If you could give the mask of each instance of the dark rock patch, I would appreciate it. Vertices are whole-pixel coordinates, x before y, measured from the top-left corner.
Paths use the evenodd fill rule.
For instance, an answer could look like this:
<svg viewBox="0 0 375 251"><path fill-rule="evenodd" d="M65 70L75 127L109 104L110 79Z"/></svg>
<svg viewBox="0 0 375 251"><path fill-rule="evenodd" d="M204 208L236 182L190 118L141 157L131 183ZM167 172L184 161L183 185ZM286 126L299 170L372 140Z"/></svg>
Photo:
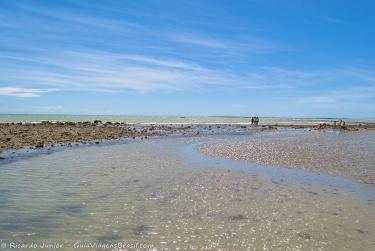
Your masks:
<svg viewBox="0 0 375 251"><path fill-rule="evenodd" d="M36 144L35 147L36 148L43 148L44 146L45 145L41 142L40 142Z"/></svg>
<svg viewBox="0 0 375 251"><path fill-rule="evenodd" d="M231 221L235 221L244 220L248 218L246 215L240 214L235 214L237 215L232 215L227 218Z"/></svg>

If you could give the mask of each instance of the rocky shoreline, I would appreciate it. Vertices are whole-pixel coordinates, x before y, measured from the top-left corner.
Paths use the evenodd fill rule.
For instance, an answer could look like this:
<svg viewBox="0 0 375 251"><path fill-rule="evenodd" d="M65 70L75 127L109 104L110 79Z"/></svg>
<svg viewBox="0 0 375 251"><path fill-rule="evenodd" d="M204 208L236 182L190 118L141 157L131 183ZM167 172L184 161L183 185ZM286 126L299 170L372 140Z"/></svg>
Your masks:
<svg viewBox="0 0 375 251"><path fill-rule="evenodd" d="M103 140L114 140L130 138L137 138L141 137L146 138L150 136L183 135L198 135L202 133L210 134L224 132L243 132L249 128L248 126L238 125L200 125L178 124L131 124L116 122L104 122L98 120L91 122L52 122L46 121L39 123L24 122L14 123L0 123L0 153L7 151L13 151L25 148L32 149L41 149L46 147L50 148L58 145L65 144L69 145L75 143L82 143L80 144L93 143L98 144Z"/></svg>
<svg viewBox="0 0 375 251"><path fill-rule="evenodd" d="M0 159L2 152L9 151L13 151L26 148L31 149L53 148L57 145L62 144L83 143L81 144L92 143L99 144L101 140L112 140L141 137L175 135L204 135L228 133L245 133L251 130L274 130L278 128L306 129L315 130L336 129L331 125L327 124L313 125L266 125L255 127L245 123L239 124L142 124L132 124L116 122L103 122L99 120L91 122L56 122L44 121L40 123L23 122L13 123L0 123ZM354 131L375 128L375 124L370 124L365 124L349 125L344 130Z"/></svg>
<svg viewBox="0 0 375 251"><path fill-rule="evenodd" d="M154 127L150 126L144 126L141 128L119 123L101 123L99 120L94 122L81 122L77 123L71 122L59 122L53 123L49 122L39 123L6 123L0 124L0 153L3 151L15 150L28 147L32 149L47 147L53 147L58 144L71 143L84 143L93 142L98 144L102 139L110 140L126 138L145 137L159 135L161 135L160 131L156 131Z"/></svg>

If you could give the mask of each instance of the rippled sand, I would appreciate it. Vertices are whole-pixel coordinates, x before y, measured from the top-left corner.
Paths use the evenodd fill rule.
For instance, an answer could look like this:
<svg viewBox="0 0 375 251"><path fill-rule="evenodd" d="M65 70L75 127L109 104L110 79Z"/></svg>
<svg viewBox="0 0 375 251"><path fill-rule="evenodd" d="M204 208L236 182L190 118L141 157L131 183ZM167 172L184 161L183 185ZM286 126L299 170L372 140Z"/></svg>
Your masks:
<svg viewBox="0 0 375 251"><path fill-rule="evenodd" d="M0 166L0 237L6 240L61 240L65 242L64 250L71 250L75 241L92 241L110 243L121 241L151 244L155 250L371 250L375 243L375 211L371 201L365 201L345 194L328 192L316 187L303 187L242 172L216 169L205 162L192 166L178 150L195 140L173 139L159 139L129 144L75 149L18 161Z"/></svg>
<svg viewBox="0 0 375 251"><path fill-rule="evenodd" d="M238 160L245 160L268 165L298 169L302 169L315 172L320 172L334 175L350 177L367 184L375 185L375 130L371 130L355 132L327 132L286 130L280 132L264 133L252 139L244 141L238 139L212 144L207 144L200 146L199 150L205 153L213 156Z"/></svg>

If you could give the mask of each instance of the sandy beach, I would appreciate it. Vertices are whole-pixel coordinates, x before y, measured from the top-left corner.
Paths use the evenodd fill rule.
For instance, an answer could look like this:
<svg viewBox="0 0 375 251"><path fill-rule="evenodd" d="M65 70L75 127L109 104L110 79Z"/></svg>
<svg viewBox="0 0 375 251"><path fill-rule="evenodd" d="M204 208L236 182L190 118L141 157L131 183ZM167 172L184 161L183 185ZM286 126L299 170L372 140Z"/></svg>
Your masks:
<svg viewBox="0 0 375 251"><path fill-rule="evenodd" d="M343 176L355 179L366 184L375 185L375 147L374 143L375 137L375 130L349 131L311 131L285 130L271 133L266 133L250 140L235 139L213 144L206 144L199 147L199 150L206 154L222 158L247 161L264 165L296 169L300 169L312 172L316 172L339 176Z"/></svg>

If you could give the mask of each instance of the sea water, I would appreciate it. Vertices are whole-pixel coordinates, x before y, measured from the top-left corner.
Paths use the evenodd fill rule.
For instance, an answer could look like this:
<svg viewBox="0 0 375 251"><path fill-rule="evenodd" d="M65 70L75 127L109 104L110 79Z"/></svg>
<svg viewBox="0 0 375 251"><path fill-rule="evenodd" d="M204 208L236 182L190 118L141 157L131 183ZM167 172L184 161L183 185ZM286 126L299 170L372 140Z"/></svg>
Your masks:
<svg viewBox="0 0 375 251"><path fill-rule="evenodd" d="M62 250L108 250L126 248L165 250L362 250L371 250L375 243L375 212L372 199L334 188L330 190L313 183L305 184L286 179L274 179L271 172L252 172L253 166L237 168L229 162L188 153L194 150L194 145L209 140L216 140L215 136L208 137L168 138L153 139L125 144L77 148L18 160L0 166L0 245L5 250L10 250L10 245L24 245L24 250L41 250L43 245ZM325 182L331 182L328 175Z"/></svg>
<svg viewBox="0 0 375 251"><path fill-rule="evenodd" d="M55 121L71 121L75 122L80 121L91 121L98 120L116 122L139 123L192 123L196 124L209 123L249 123L252 115L242 117L238 116L137 116L115 115L75 115L53 114L0 114L0 122L19 122L24 121L39 122L44 120ZM374 122L375 119L366 119L334 118L299 118L277 117L260 117L260 124L306 124L329 123L342 119L349 123L359 123Z"/></svg>

